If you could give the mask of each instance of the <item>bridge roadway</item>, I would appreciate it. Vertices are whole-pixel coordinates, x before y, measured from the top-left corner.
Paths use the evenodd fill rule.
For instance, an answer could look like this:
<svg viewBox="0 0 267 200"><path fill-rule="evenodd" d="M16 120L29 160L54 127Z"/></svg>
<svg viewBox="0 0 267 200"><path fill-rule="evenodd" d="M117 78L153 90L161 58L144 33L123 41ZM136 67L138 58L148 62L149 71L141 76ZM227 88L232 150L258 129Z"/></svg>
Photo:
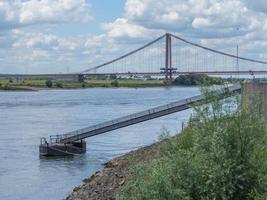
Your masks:
<svg viewBox="0 0 267 200"><path fill-rule="evenodd" d="M183 72L173 71L172 74L173 76L188 75L204 75L202 74L209 75L230 75L260 75L267 74L267 71L255 71L249 70L251 71L205 71L187 72ZM135 72L115 73L117 72L111 73L94 73L86 72L81 74L81 75L88 76L108 76L112 75L121 76L147 76L145 75L154 76L165 76L165 74L162 70L161 72Z"/></svg>
<svg viewBox="0 0 267 200"><path fill-rule="evenodd" d="M158 76L165 76L165 74L163 71L159 72L135 72L115 73L117 72L111 73L92 73L88 72L80 73L73 73L51 74L1 74L0 72L0 80L4 80L15 79L19 80L32 79L41 78L45 79L58 80L67 80L78 81L82 81L83 77L90 76L109 76L113 75L120 76ZM267 71L254 71L250 70L252 71L209 71L183 72L173 71L171 76L188 75L204 75L202 74L211 75L260 75L267 74Z"/></svg>
<svg viewBox="0 0 267 200"><path fill-rule="evenodd" d="M68 73L50 74L1 74L0 72L0 80L16 79L18 80L33 79L44 78L42 79L60 80L65 80L80 81L80 77L82 75L79 73Z"/></svg>
<svg viewBox="0 0 267 200"><path fill-rule="evenodd" d="M192 97L175 102L164 105L133 114L129 115L109 121L85 128L75 131L62 135L57 135L56 138L59 143L70 143L90 137L100 134L128 126L160 117L184 110L189 109L193 103L199 102L205 98L204 95L199 95ZM225 92L227 91L232 92L241 91L241 86L232 86L230 87L224 88ZM51 137L55 138L55 136L51 136Z"/></svg>

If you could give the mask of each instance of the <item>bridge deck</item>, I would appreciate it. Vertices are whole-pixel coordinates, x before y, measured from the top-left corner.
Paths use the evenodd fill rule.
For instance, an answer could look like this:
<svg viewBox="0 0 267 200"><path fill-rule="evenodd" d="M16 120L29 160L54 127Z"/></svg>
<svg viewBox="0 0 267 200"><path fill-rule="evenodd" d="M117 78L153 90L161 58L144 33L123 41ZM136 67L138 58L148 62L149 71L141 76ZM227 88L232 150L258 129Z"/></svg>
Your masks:
<svg viewBox="0 0 267 200"><path fill-rule="evenodd" d="M75 131L62 135L57 136L58 140L57 141L61 143L69 143L84 139L90 137L107 132L121 128L135 124L149 120L167 115L184 110L189 109L192 104L202 100L205 98L203 95L198 95L193 97L185 99L175 102L164 105L133 114L129 115L109 121L85 128ZM224 89L232 92L241 90L241 86L233 86Z"/></svg>

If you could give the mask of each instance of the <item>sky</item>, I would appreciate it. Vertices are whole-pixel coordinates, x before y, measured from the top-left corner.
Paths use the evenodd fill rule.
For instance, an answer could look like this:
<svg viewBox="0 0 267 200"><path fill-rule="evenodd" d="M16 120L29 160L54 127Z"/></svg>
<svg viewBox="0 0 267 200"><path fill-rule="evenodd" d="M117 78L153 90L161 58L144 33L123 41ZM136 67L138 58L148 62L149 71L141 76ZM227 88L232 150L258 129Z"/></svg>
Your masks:
<svg viewBox="0 0 267 200"><path fill-rule="evenodd" d="M241 55L267 61L267 0L249 0L122 0L0 0L0 73L55 73L78 72L92 67L136 48L150 41L167 32L171 33L202 45L231 53L235 52L238 43Z"/></svg>

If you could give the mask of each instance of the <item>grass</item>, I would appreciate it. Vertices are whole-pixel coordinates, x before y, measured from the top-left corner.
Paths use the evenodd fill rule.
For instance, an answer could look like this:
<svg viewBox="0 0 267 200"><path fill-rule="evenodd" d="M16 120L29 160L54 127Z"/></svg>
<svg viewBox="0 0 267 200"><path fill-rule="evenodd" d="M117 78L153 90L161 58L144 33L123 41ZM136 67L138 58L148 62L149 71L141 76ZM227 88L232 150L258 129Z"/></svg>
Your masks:
<svg viewBox="0 0 267 200"><path fill-rule="evenodd" d="M47 88L46 84L46 80L15 80L11 81L7 80L0 80L0 89L5 90L20 90L24 88L25 89L33 87L34 88ZM51 88L58 88L56 83L59 82L66 88L80 88L82 87L81 83L73 81L53 81L53 87Z"/></svg>
<svg viewBox="0 0 267 200"><path fill-rule="evenodd" d="M117 80L118 82L118 87L154 87L165 86L164 82L160 80L143 80L127 79L123 79L121 80ZM86 86L91 87L113 87L114 80L86 80L85 82Z"/></svg>

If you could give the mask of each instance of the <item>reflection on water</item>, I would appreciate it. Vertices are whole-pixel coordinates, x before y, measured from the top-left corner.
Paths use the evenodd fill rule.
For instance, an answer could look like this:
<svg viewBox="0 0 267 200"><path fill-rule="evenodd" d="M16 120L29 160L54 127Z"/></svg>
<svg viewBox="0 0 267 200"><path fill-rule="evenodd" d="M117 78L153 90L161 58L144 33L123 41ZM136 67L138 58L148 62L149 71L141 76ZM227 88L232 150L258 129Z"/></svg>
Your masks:
<svg viewBox="0 0 267 200"><path fill-rule="evenodd" d="M146 88L142 89L101 89L42 91L38 92L0 92L0 191L1 199L10 200L22 199L37 200L35 199L53 200L64 199L73 188L81 183L83 179L102 169L102 164L112 158L123 154L142 146L150 144L156 141L161 132L162 127L165 127L174 134L180 130L182 121L188 118L190 111L186 111L124 128L87 139L87 153L83 155L66 158L39 158L38 149L40 137L64 133L105 121L188 97L198 94L198 89L194 88Z"/></svg>

